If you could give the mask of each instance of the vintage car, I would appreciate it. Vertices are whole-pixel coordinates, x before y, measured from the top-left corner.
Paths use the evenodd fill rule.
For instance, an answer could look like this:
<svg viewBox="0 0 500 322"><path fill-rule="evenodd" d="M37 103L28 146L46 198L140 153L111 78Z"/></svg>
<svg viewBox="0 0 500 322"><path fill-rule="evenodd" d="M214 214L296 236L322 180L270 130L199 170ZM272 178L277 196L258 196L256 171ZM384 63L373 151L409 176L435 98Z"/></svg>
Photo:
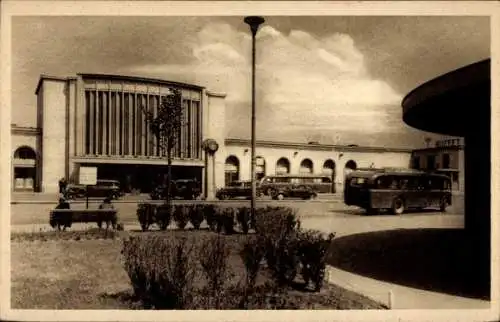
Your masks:
<svg viewBox="0 0 500 322"><path fill-rule="evenodd" d="M287 186L277 187L269 192L272 199L277 200L282 200L285 198L292 198L311 199L315 199L317 196L317 192L314 191L312 187L304 185L285 185Z"/></svg>
<svg viewBox="0 0 500 322"><path fill-rule="evenodd" d="M109 197L117 199L125 194L120 187L120 181L114 180L98 179L96 185L89 185L88 188L84 185L76 184L69 184L66 188L66 197L70 199L81 198L88 196L89 197Z"/></svg>
<svg viewBox="0 0 500 322"><path fill-rule="evenodd" d="M240 197L244 197L248 199L252 198L251 197L252 191L251 181L233 181L227 186L218 190L216 193L216 197L221 200ZM256 196L259 197L261 196L261 191L258 185L257 187Z"/></svg>
<svg viewBox="0 0 500 322"><path fill-rule="evenodd" d="M171 191L170 195L174 198L178 197L182 198L186 200L197 199L201 194L201 188L200 184L197 180L189 179L179 179L171 181ZM158 186L151 191L150 196L152 200L158 200L166 198L167 188L165 184Z"/></svg>

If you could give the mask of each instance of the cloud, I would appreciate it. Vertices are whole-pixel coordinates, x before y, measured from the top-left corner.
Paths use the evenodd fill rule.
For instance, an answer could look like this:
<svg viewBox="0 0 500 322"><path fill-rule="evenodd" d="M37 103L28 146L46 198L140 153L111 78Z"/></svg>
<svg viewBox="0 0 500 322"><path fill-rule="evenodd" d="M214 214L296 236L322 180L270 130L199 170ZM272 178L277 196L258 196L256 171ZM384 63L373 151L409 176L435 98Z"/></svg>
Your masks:
<svg viewBox="0 0 500 322"><path fill-rule="evenodd" d="M334 136L336 132L362 129L364 134L401 131L403 127L400 115L400 103L402 96L383 80L371 78L363 54L357 49L354 40L347 34L333 33L321 38L301 30L293 30L285 34L269 25L264 25L257 35L256 89L259 127L261 136L278 132L283 128L305 138L309 130L320 131L325 137ZM241 127L248 127L251 71L251 38L248 32L241 32L226 23L208 23L188 39L190 49L188 63L167 62L163 64L144 65L128 67L129 71L196 83L212 90L226 92L229 118L227 125L230 133L241 133Z"/></svg>

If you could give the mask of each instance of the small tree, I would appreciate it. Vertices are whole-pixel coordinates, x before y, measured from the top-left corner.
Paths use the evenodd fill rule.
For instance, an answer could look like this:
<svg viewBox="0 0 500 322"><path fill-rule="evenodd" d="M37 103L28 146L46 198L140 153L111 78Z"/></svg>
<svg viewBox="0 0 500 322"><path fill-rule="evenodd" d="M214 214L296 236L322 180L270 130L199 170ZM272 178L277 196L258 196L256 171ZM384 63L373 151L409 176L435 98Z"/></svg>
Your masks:
<svg viewBox="0 0 500 322"><path fill-rule="evenodd" d="M166 204L171 207L171 180L172 174L171 170L172 160L172 151L180 138L181 129L183 125L182 96L180 89L170 88L170 94L163 97L156 115L143 107L142 109L146 116L149 126L149 130L155 137L157 146L162 156L167 156L167 183Z"/></svg>

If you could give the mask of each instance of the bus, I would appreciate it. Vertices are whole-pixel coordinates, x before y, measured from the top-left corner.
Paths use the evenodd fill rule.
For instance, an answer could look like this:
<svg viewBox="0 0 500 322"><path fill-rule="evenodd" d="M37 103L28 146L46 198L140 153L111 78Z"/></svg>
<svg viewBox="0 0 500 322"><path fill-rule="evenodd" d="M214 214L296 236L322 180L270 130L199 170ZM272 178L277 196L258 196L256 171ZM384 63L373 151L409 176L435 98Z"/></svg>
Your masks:
<svg viewBox="0 0 500 322"><path fill-rule="evenodd" d="M319 193L329 193L333 191L333 184L331 176L325 175L295 175L284 174L280 175L271 175L265 176L261 179L260 184L260 189L264 195L271 196L274 191L280 190L280 188L293 187L303 186L311 188L314 192Z"/></svg>
<svg viewBox="0 0 500 322"><path fill-rule="evenodd" d="M443 212L451 205L451 180L447 175L428 173L423 171L410 169L384 168L382 169L375 169L357 170L350 173L346 176L344 185L344 201L346 205L357 206L366 210L368 214L374 214L384 210L389 210L398 215L410 209L421 210L425 208L434 207Z"/></svg>

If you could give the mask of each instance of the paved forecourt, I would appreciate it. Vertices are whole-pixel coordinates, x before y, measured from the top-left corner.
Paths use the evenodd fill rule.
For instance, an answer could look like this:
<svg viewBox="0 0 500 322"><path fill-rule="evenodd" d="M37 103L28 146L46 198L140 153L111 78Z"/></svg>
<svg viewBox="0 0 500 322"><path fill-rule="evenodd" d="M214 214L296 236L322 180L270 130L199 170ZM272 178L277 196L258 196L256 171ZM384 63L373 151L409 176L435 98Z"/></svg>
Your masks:
<svg viewBox="0 0 500 322"><path fill-rule="evenodd" d="M350 207L345 205L339 195L322 196L316 200L292 200L276 201L265 199L257 200L257 206L285 206L295 208L304 228L316 229L326 232L334 232L339 236L372 231L405 228L462 228L464 224L462 210L463 206L459 204L452 207L445 213L434 211L407 213L400 216L386 214L367 216L363 210L356 207ZM24 231L31 232L43 230L52 230L48 223L49 213L56 206L56 202L48 200L36 202L23 201L15 202L11 205L11 231ZM147 196L127 196L122 200L114 203L119 215L119 220L124 223L126 229L139 229L136 213L138 201L147 200ZM215 201L217 205L224 206L240 207L251 205L249 200L229 200L227 201ZM71 208L76 209L85 209L86 205L84 200L72 201ZM96 227L96 223L92 224L74 224L71 229L83 229L87 227ZM89 209L96 209L102 200L94 199L89 202ZM189 201L175 200L174 204L195 203L200 203L203 201Z"/></svg>

